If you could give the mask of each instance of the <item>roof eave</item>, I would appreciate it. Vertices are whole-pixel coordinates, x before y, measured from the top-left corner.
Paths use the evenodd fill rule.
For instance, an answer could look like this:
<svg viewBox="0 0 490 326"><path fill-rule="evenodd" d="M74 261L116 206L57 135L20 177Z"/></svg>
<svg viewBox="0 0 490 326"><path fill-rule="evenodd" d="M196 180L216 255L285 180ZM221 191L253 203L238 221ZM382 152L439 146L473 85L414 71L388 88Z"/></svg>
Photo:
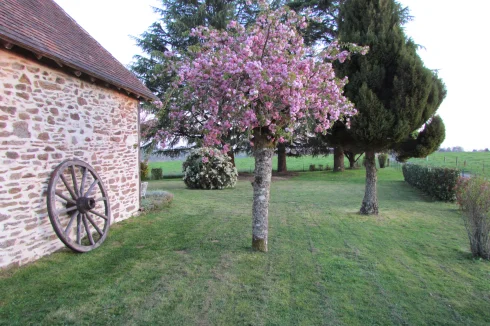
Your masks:
<svg viewBox="0 0 490 326"><path fill-rule="evenodd" d="M0 33L0 40L4 40L4 44L11 44L19 47L29 51L38 56L44 57L54 61L59 65L65 66L70 68L74 70L95 78L115 87L119 90L124 90L130 97L132 93L137 99L141 98L149 102L159 99L153 94L145 94L136 90L128 88L114 81L108 79L96 73L87 70L80 67L75 64L49 54L30 45L11 38L11 37ZM4 46L8 49L10 47Z"/></svg>

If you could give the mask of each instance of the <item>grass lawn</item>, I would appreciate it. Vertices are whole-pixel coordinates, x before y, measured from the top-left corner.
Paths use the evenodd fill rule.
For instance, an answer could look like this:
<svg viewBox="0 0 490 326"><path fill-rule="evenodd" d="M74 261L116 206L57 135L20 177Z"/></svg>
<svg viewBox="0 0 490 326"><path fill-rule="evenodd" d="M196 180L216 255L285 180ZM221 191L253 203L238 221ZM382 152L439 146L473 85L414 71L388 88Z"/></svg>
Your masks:
<svg viewBox="0 0 490 326"><path fill-rule="evenodd" d="M380 216L358 216L364 188L364 173L360 170L336 174L329 172L307 172L291 179L273 182L270 209L269 254L251 252L251 210L252 188L249 181L240 181L235 189L216 191L186 190L182 181L176 179L150 182L149 189L165 189L176 195L170 207L114 225L104 245L93 252L81 255L65 251L54 254L28 266L0 272L0 323L6 325L53 325L57 324L116 325L379 325L403 324L490 325L490 263L471 259L464 227L455 204L433 202L403 182L401 173L394 169L379 170L379 186Z"/></svg>

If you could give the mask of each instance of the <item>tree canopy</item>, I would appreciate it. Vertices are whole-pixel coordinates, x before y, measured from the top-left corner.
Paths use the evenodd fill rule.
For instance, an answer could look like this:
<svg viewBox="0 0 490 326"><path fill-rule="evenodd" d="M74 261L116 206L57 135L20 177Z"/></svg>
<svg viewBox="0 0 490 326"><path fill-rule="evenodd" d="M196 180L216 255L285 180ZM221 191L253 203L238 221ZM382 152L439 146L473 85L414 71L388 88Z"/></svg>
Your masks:
<svg viewBox="0 0 490 326"><path fill-rule="evenodd" d="M255 158L253 218L253 237L252 248L267 252L269 194L272 168L272 154L276 145L292 137L294 131L301 127L312 128L318 133L325 132L336 119L349 117L357 112L352 105L342 94L347 78L337 79L331 61L337 60L344 61L350 54L334 43L319 54L313 47L306 47L299 30L308 27L305 18L286 8L271 10L265 5L263 11L251 25L247 26L231 20L224 31L202 26L193 30L191 36L199 39L199 46L189 47L185 57L176 52L174 57L172 74L176 77L160 104L161 110L167 112L171 126L160 134L160 141L164 143L175 134L175 130L197 128L203 136L203 144L209 146L220 145L229 136L230 130L238 130L242 134L249 135ZM352 45L352 50L361 51L366 50ZM222 149L228 151L227 144Z"/></svg>

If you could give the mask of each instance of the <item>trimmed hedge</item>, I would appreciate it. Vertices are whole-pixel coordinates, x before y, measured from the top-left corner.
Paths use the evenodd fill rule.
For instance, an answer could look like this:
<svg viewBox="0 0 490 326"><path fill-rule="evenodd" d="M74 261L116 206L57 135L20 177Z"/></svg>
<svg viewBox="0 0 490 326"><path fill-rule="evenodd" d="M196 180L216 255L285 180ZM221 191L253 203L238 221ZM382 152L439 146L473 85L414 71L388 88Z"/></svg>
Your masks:
<svg viewBox="0 0 490 326"><path fill-rule="evenodd" d="M141 161L140 164L140 176L141 180L147 180L149 176L150 168L149 170L149 165L147 161Z"/></svg>
<svg viewBox="0 0 490 326"><path fill-rule="evenodd" d="M388 158L388 154L383 153L379 153L381 154L378 154L379 167L382 168L386 168L384 167L388 166L387 164Z"/></svg>
<svg viewBox="0 0 490 326"><path fill-rule="evenodd" d="M159 180L163 179L163 172L162 168L155 168L151 169L151 176L152 180Z"/></svg>
<svg viewBox="0 0 490 326"><path fill-rule="evenodd" d="M444 201L454 201L456 198L455 188L459 177L460 172L455 169L432 167L424 166L413 164L404 164L402 169L405 181L411 185L423 191L423 192L436 199Z"/></svg>

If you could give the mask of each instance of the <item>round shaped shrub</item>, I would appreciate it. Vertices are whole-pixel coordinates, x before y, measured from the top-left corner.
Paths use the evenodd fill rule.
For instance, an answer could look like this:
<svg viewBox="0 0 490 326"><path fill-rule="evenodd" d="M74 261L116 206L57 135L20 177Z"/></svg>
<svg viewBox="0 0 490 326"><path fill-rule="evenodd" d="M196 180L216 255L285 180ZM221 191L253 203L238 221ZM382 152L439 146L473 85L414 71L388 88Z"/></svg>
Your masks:
<svg viewBox="0 0 490 326"><path fill-rule="evenodd" d="M210 148L201 148L192 151L183 164L183 171L184 175L183 180L187 186L192 189L221 189L235 186L238 174L229 157L223 154L218 150Z"/></svg>

